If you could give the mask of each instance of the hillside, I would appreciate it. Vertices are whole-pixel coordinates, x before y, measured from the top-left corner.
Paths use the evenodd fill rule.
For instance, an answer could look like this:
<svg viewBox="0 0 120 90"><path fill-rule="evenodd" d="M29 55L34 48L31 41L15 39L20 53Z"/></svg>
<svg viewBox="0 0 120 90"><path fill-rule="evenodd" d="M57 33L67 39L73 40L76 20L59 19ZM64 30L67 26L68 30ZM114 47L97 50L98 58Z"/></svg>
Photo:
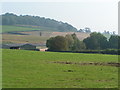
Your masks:
<svg viewBox="0 0 120 90"><path fill-rule="evenodd" d="M29 31L25 30L27 31L15 32L3 33L2 36L2 43L36 43L45 44L46 43L46 39L47 41L50 37L54 37L59 35L60 36L65 36L67 34L72 34L75 32L51 32L47 31L45 32L40 30L40 31L37 31L33 30L35 31L31 31L27 30ZM76 34L80 41L81 40L82 40L89 36L89 33L84 33L76 32ZM40 36L40 32L42 33L42 36ZM11 30L13 30L12 28Z"/></svg>
<svg viewBox="0 0 120 90"><path fill-rule="evenodd" d="M16 31L14 32L18 31L16 32L20 31L18 32L23 31L47 31L52 32L57 30L52 28L46 27L38 26L24 25L0 25L0 28L2 28L2 32L0 33L5 33L12 32Z"/></svg>
<svg viewBox="0 0 120 90"><path fill-rule="evenodd" d="M113 63L118 62L118 56L116 55L112 55L92 54L88 54L72 53L68 53L48 52L29 51L21 50L3 50L2 55L3 55L2 66L3 71L2 72L3 76L2 78L2 82L3 88L118 88L118 67L117 67L113 65L108 65L106 64L111 62ZM98 63L97 65L93 64L89 64L92 63Z"/></svg>
<svg viewBox="0 0 120 90"><path fill-rule="evenodd" d="M2 33L15 31L22 31L35 30L41 30L36 28L23 27L16 26L8 25L4 25L0 26L1 28L2 26Z"/></svg>
<svg viewBox="0 0 120 90"><path fill-rule="evenodd" d="M12 13L4 13L6 14L0 15L1 16L2 16L2 25L12 25L17 26L15 25L20 26L28 27L35 26L40 29L40 27L52 28L50 29L53 30L62 32L66 32L71 31L75 32L78 30L76 28L71 25L67 23L64 23L60 21L57 21L53 19L42 17L37 16L23 15L18 16Z"/></svg>

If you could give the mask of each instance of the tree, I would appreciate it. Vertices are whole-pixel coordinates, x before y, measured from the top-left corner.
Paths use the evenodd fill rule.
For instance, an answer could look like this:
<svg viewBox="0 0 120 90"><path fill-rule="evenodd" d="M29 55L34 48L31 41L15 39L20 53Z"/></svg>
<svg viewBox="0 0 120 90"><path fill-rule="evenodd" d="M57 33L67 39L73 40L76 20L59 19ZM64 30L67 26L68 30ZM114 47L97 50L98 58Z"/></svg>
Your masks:
<svg viewBox="0 0 120 90"><path fill-rule="evenodd" d="M120 48L119 46L120 44L120 36L115 35L111 35L111 37L109 39L109 48L113 48L116 49Z"/></svg>
<svg viewBox="0 0 120 90"><path fill-rule="evenodd" d="M42 32L40 32L40 36L42 36Z"/></svg>
<svg viewBox="0 0 120 90"><path fill-rule="evenodd" d="M78 39L75 33L71 35L73 38L74 42L72 48L73 51L78 51L82 49L86 49L86 47L84 43Z"/></svg>
<svg viewBox="0 0 120 90"><path fill-rule="evenodd" d="M113 31L112 34L115 35L115 31Z"/></svg>
<svg viewBox="0 0 120 90"><path fill-rule="evenodd" d="M74 40L72 36L68 34L65 36L65 37L67 41L68 46L68 50L72 50L73 44L74 44Z"/></svg>
<svg viewBox="0 0 120 90"><path fill-rule="evenodd" d="M89 49L106 49L108 45L108 42L106 37L99 33L94 32L90 34L90 37L88 37L82 41L85 43L85 44L88 50Z"/></svg>
<svg viewBox="0 0 120 90"><path fill-rule="evenodd" d="M91 29L87 27L83 30L87 33L90 33L91 31Z"/></svg>
<svg viewBox="0 0 120 90"><path fill-rule="evenodd" d="M78 32L84 32L84 29L79 29Z"/></svg>
<svg viewBox="0 0 120 90"><path fill-rule="evenodd" d="M55 37L51 37L51 38L47 40L46 46L47 46L49 50L54 51L64 51L68 50L68 44L66 38L62 36L57 36Z"/></svg>
<svg viewBox="0 0 120 90"><path fill-rule="evenodd" d="M120 49L120 36L118 36L118 49Z"/></svg>
<svg viewBox="0 0 120 90"><path fill-rule="evenodd" d="M85 44L81 41L78 40L74 42L72 49L72 51L78 51L86 49L86 48Z"/></svg>

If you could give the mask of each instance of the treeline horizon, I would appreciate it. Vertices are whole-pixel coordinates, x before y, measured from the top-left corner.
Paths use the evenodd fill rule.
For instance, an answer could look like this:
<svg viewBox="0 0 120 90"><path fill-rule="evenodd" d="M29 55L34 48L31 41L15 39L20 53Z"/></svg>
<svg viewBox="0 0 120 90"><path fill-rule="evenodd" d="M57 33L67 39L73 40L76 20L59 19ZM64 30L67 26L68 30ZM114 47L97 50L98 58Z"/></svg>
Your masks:
<svg viewBox="0 0 120 90"><path fill-rule="evenodd" d="M38 26L49 27L55 29L56 31L65 32L72 31L73 32L77 32L77 29L71 25L67 23L65 23L61 21L59 21L52 19L38 16L24 15L18 15L11 13L7 13L0 15L1 17L2 15L2 19L1 22L2 20L2 25L31 25Z"/></svg>
<svg viewBox="0 0 120 90"><path fill-rule="evenodd" d="M41 25L43 27L47 27L49 28L54 30L52 31L65 32L81 32L90 33L94 31L90 31L92 30L88 27L87 26L83 29L79 28L81 29L78 29L70 24L69 25L66 21L65 23L61 21L59 21L52 19L38 16L26 15L17 15L13 13L4 13L6 14L1 14L0 16L3 18L0 18L2 22L1 25L10 25L21 26L25 26L26 24L26 27L30 25L36 26L40 26L38 27L39 29ZM115 31L112 32L104 30L104 32L100 32L100 33L107 34L115 34Z"/></svg>
<svg viewBox="0 0 120 90"><path fill-rule="evenodd" d="M51 38L47 40L46 45L47 46L49 51L74 51L89 50L99 50L114 49L120 49L120 36L116 35L111 35L111 36L108 41L107 38L103 35L100 33L94 32L92 33L91 33L89 37L86 38L82 41L80 41L77 37L75 33L70 35L71 34L69 34L64 37L65 36L61 36L51 37Z"/></svg>

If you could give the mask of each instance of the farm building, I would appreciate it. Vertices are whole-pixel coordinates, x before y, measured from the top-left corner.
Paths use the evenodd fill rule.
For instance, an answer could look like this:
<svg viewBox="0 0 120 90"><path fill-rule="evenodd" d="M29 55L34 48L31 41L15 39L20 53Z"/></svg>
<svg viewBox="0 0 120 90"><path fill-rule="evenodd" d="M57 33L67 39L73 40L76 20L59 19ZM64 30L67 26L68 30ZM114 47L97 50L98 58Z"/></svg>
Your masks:
<svg viewBox="0 0 120 90"><path fill-rule="evenodd" d="M36 46L32 44L3 44L2 47L4 49L17 49L30 50L35 50L36 48Z"/></svg>
<svg viewBox="0 0 120 90"><path fill-rule="evenodd" d="M45 48L43 49L38 49L41 51L45 51L49 48Z"/></svg>

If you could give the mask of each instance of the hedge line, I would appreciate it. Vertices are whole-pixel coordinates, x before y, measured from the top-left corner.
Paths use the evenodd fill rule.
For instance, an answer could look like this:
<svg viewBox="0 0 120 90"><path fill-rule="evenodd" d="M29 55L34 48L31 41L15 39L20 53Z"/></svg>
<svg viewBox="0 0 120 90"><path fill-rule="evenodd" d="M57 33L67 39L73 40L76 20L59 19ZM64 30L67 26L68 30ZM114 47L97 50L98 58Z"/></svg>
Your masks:
<svg viewBox="0 0 120 90"><path fill-rule="evenodd" d="M72 52L81 53L94 53L107 54L120 55L120 50L114 49L108 49L106 50L86 50L78 51L74 51Z"/></svg>
<svg viewBox="0 0 120 90"><path fill-rule="evenodd" d="M117 49L108 49L104 50L86 50L74 51L52 51L55 52L66 52L79 53L93 53L106 54L119 55L120 55L120 48L119 50Z"/></svg>

